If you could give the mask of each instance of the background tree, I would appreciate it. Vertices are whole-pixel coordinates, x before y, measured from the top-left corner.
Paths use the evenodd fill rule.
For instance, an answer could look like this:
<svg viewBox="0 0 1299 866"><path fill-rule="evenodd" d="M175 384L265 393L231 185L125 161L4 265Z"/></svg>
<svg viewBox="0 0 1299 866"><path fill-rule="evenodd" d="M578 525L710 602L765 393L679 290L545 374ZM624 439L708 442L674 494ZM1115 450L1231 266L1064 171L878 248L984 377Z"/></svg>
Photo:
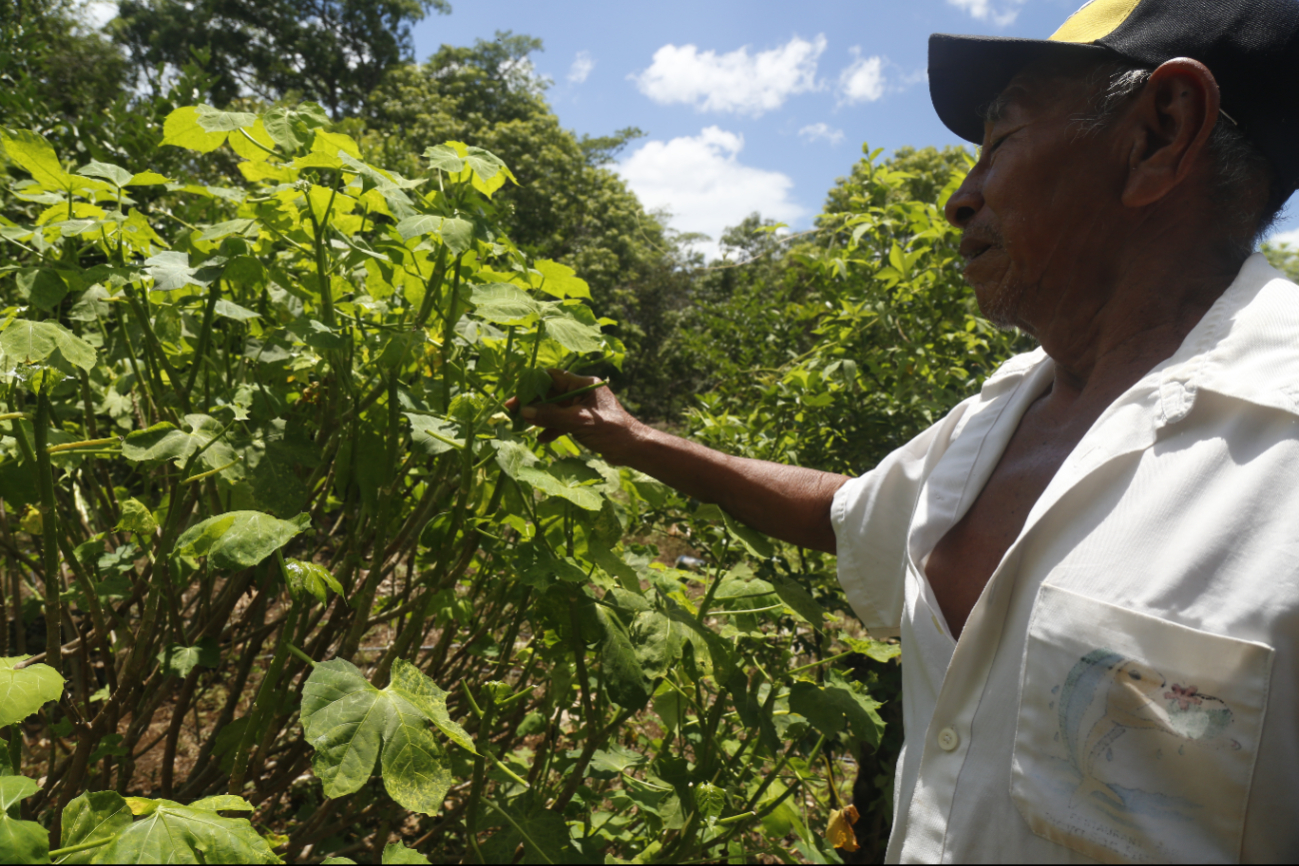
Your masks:
<svg viewBox="0 0 1299 866"><path fill-rule="evenodd" d="M85 153L86 144L78 145L79 127L104 123L104 109L118 102L128 75L128 64L119 50L89 25L83 3L72 0L0 0L0 116L5 124L38 130L74 152Z"/></svg>
<svg viewBox="0 0 1299 866"><path fill-rule="evenodd" d="M156 95L166 93L168 77L196 57L212 76L211 100L222 107L241 95L252 95L269 102L290 95L319 102L336 118L358 111L389 69L413 59L410 27L432 10L446 15L451 8L447 0L130 0L123 0L111 29L116 40L128 50L136 72Z"/></svg>
<svg viewBox="0 0 1299 866"><path fill-rule="evenodd" d="M512 169L520 184L502 189L497 197L509 209L503 220L516 244L531 255L550 258L574 268L589 283L600 310L619 323L617 333L627 346L627 366L622 372L607 366L599 372L612 377L633 407L659 417L673 405L672 387L678 409L689 392L689 383L675 382L660 368L658 348L673 329L673 314L689 301L690 276L681 269L690 261L678 236L665 230L662 219L649 213L610 165L622 148L644 133L632 127L604 137L579 137L563 128L544 96L547 82L535 74L529 56L542 48L541 40L505 31L467 47L442 46L425 64L395 67L373 94L364 121L372 132L366 139L377 160L413 174L424 149L447 139L496 152Z"/></svg>
<svg viewBox="0 0 1299 866"><path fill-rule="evenodd" d="M1272 265L1286 274L1288 278L1294 281L1299 281L1299 250L1292 245L1284 244L1264 243L1262 249Z"/></svg>

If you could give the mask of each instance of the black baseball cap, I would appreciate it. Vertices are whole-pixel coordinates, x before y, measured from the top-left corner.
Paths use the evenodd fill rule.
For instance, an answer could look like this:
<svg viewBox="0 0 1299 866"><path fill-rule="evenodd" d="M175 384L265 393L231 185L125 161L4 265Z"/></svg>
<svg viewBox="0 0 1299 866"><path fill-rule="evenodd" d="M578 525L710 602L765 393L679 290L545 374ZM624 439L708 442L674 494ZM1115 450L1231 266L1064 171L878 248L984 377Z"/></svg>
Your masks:
<svg viewBox="0 0 1299 866"><path fill-rule="evenodd" d="M982 142L984 127L983 112L1019 71L1039 59L1078 57L1112 58L1152 69L1173 58L1188 57L1200 61L1212 71L1220 86L1222 110L1272 163L1280 186L1287 192L1299 187L1299 0L1089 0L1046 40L933 34L929 43L929 79L932 102L941 120L955 134L976 144Z"/></svg>

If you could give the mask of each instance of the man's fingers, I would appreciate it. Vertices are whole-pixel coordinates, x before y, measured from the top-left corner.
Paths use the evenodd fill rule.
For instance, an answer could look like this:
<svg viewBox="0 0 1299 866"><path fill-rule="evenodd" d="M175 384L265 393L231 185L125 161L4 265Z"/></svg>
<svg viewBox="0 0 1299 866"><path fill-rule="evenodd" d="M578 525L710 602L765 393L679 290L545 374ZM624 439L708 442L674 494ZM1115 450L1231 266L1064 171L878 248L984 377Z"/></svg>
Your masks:
<svg viewBox="0 0 1299 866"><path fill-rule="evenodd" d="M596 377L582 376L571 373L565 370L549 369L548 371L554 383L549 396L558 396L569 391L593 384L598 381Z"/></svg>

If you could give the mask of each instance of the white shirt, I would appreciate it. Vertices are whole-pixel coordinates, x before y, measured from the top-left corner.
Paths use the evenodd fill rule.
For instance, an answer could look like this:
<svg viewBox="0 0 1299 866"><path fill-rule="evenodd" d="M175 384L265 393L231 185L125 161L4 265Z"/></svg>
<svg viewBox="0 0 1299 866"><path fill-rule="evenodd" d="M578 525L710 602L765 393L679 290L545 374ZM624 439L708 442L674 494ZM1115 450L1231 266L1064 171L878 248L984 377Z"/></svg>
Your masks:
<svg viewBox="0 0 1299 866"><path fill-rule="evenodd" d="M1255 254L1172 357L1147 374L1104 412L1061 466L986 586L956 642L925 578L925 558L980 493L1026 409L1053 381L1053 362L1040 350L1011 359L971 398L870 472L842 486L832 505L841 582L854 609L873 634L901 634L905 744L897 769L890 862L1299 861L1299 696L1296 665L1299 635L1299 290Z"/></svg>

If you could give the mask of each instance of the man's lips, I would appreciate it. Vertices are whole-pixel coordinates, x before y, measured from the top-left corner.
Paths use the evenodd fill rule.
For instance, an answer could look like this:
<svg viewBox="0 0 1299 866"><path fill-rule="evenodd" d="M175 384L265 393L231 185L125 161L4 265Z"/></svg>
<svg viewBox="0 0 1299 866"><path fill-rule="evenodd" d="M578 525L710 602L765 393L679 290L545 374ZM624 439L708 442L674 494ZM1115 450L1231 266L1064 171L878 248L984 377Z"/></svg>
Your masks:
<svg viewBox="0 0 1299 866"><path fill-rule="evenodd" d="M959 253L965 261L967 266L984 253L993 247L993 243L986 241L968 237L962 240L959 249Z"/></svg>

